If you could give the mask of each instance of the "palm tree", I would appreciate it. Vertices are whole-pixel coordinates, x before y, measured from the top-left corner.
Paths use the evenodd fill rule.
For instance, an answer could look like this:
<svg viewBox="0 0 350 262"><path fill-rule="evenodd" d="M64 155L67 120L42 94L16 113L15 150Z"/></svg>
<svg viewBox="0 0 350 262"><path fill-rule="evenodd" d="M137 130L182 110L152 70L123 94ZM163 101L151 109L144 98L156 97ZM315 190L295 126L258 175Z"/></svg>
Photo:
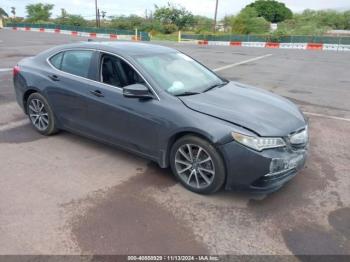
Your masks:
<svg viewBox="0 0 350 262"><path fill-rule="evenodd" d="M13 16L14 19L16 16L16 8L15 7L11 7L11 12Z"/></svg>
<svg viewBox="0 0 350 262"><path fill-rule="evenodd" d="M4 9L0 7L0 18L7 17L8 17L8 15Z"/></svg>

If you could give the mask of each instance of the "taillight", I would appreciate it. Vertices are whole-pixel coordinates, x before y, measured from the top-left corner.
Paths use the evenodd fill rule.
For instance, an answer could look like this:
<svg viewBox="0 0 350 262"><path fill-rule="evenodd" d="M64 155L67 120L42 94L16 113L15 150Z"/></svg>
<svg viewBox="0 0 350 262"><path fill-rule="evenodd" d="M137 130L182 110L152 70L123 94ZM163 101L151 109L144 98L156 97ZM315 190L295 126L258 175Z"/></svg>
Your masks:
<svg viewBox="0 0 350 262"><path fill-rule="evenodd" d="M13 67L13 77L15 77L20 71L20 67L17 65Z"/></svg>

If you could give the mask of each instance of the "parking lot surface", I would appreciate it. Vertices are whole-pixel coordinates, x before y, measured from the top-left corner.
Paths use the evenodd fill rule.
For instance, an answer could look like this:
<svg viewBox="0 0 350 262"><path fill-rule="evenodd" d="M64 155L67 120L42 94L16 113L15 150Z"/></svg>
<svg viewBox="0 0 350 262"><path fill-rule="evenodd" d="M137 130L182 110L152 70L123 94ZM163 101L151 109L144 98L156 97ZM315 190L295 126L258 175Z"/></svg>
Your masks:
<svg viewBox="0 0 350 262"><path fill-rule="evenodd" d="M309 118L311 139L309 156L305 169L279 191L269 195L255 195L238 192L222 192L209 196L201 196L187 191L176 181L168 169L161 169L155 164L126 152L65 132L49 137L41 136L32 129L26 117L15 102L11 68L20 60L56 45L86 39L78 37L34 32L16 32L0 29L0 254L271 254L350 254L350 80L350 52L330 52L214 46L200 46L177 43L158 43L179 49L197 59L227 79L257 86L289 98L300 106Z"/></svg>

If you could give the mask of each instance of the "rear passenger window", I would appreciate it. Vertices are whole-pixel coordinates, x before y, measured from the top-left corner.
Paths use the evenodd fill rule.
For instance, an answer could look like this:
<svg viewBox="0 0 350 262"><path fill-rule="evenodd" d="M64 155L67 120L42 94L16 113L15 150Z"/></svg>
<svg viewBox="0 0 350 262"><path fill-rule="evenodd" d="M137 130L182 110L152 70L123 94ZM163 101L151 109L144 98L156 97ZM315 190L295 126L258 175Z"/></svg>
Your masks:
<svg viewBox="0 0 350 262"><path fill-rule="evenodd" d="M50 62L55 68L60 69L61 67L61 63L63 55L62 51L61 53L59 53L50 58Z"/></svg>
<svg viewBox="0 0 350 262"><path fill-rule="evenodd" d="M81 50L77 50L75 51L65 51L62 60L60 69L65 72L79 76L84 77L88 77L89 70L91 61L93 55L93 51Z"/></svg>

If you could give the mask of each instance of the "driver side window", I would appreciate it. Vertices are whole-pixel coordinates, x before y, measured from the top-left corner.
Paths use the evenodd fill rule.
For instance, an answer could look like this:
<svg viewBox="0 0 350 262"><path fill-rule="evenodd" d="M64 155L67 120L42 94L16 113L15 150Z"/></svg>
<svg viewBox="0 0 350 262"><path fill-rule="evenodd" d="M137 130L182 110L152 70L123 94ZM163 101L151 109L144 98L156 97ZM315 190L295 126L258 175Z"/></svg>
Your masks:
<svg viewBox="0 0 350 262"><path fill-rule="evenodd" d="M100 78L100 82L107 84L117 87L121 88L125 86L138 83L143 84L145 83L138 73L134 70L131 66L121 59L115 56L107 54L103 54L101 57Z"/></svg>

